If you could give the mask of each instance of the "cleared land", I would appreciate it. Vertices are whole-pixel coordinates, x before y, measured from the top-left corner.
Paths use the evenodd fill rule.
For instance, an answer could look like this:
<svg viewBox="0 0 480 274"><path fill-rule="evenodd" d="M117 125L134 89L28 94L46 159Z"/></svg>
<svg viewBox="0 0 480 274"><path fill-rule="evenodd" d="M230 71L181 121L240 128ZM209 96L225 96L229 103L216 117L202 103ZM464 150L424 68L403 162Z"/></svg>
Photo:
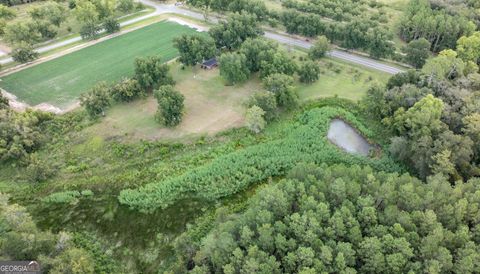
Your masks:
<svg viewBox="0 0 480 274"><path fill-rule="evenodd" d="M243 104L254 91L262 89L259 79L253 79L241 85L231 86L226 86L219 74L217 69L207 71L197 68L186 68L182 70L180 64L176 63L171 65L171 72L177 84L174 88L185 96L185 113L182 123L178 126L171 129L163 127L154 120L154 115L157 109L157 101L151 96L129 103L115 105L107 111L106 115L100 122L86 129L86 134L93 134L104 138L123 137L130 139L178 139L200 134L213 134L230 128L243 126L245 109Z"/></svg>
<svg viewBox="0 0 480 274"><path fill-rule="evenodd" d="M157 109L157 101L151 96L129 103L115 105L110 108L100 122L85 129L83 135L90 136L99 136L104 139L119 138L128 141L147 139L179 140L206 134L214 134L227 129L244 125L245 103L253 92L263 89L260 81L256 75L252 75L251 79L244 84L233 86L226 86L217 69L207 71L197 68L189 68L181 69L181 65L174 62L171 66L171 72L178 85L174 87L185 96L185 113L182 123L174 128L164 128L154 120L154 115ZM301 102L324 97L336 96L353 100L358 100L364 95L369 86L376 81L384 82L389 78L388 74L372 70L367 70L328 58L321 61L322 73L318 81L308 85L296 83ZM297 59L305 54L301 52L295 52Z"/></svg>
<svg viewBox="0 0 480 274"><path fill-rule="evenodd" d="M48 103L57 107L65 108L71 105L78 97L82 93L86 91L99 81L113 82L132 74L134 68L133 63L136 57L160 54L165 62L177 56L177 51L173 47L172 42L173 38L184 33L192 33L196 30L171 22L163 21L143 28L105 41L58 58L3 77L0 83L0 87L17 96L19 100L23 101L31 105L36 105L42 103Z"/></svg>
<svg viewBox="0 0 480 274"><path fill-rule="evenodd" d="M362 98L368 89L375 81L383 83L386 83L390 76L389 74L380 72L372 69L367 69L363 67L343 62L331 58L327 58L322 60L321 64L322 70L319 80L311 84L298 84L298 90L299 96L302 101L304 101L326 97L336 96L356 101Z"/></svg>

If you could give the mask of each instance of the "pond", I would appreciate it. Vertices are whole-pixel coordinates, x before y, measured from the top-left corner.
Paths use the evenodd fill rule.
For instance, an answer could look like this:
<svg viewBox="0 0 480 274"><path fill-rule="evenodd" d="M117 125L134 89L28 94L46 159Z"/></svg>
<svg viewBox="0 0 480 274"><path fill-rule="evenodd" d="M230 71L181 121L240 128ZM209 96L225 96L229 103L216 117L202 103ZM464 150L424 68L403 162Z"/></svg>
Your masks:
<svg viewBox="0 0 480 274"><path fill-rule="evenodd" d="M363 156L368 156L371 146L364 137L359 134L356 130L343 120L339 119L333 119L330 124L327 136L330 141L347 152L352 153L359 154Z"/></svg>

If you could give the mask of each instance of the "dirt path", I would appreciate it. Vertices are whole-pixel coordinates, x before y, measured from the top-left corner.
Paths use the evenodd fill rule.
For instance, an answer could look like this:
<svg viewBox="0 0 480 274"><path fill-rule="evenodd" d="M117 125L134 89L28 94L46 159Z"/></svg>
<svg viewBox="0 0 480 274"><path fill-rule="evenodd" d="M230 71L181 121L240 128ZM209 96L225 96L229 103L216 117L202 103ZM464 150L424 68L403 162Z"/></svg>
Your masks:
<svg viewBox="0 0 480 274"><path fill-rule="evenodd" d="M19 100L16 96L0 88L0 93L9 100L9 104L10 108L16 111L25 111L25 110L30 108L31 109L37 110L59 114L66 112L66 111L47 103L43 103L33 106L31 106L28 104Z"/></svg>

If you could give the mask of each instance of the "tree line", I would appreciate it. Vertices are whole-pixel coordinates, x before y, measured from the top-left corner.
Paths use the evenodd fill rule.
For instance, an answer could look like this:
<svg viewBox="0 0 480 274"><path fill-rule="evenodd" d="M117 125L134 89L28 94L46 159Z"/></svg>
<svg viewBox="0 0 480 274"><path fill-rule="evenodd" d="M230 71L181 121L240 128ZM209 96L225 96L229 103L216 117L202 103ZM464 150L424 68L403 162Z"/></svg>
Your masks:
<svg viewBox="0 0 480 274"><path fill-rule="evenodd" d="M65 25L70 17L74 17L76 21L80 26L80 34L83 39L93 39L97 37L102 29L107 33L113 33L120 30L120 26L117 19L118 15L128 13L140 7L131 0L110 0L106 1L94 0L77 0L69 2L68 6L63 2L48 1L32 8L27 11L29 17L25 20L19 20L7 22L16 17L15 11L5 6L0 5L0 33L8 43L15 47L11 54L14 60L21 63L26 63L38 58L38 53L33 49L36 44L50 40L56 37L61 26ZM72 26L68 25L67 31L72 32Z"/></svg>
<svg viewBox="0 0 480 274"><path fill-rule="evenodd" d="M451 14L444 9L433 9L428 0L411 0L405 11L400 24L400 34L401 38L408 42L421 38L427 39L430 43L430 49L434 52L439 52L445 49L454 48L457 40L462 36L471 34L476 29L476 25L466 17L462 15Z"/></svg>

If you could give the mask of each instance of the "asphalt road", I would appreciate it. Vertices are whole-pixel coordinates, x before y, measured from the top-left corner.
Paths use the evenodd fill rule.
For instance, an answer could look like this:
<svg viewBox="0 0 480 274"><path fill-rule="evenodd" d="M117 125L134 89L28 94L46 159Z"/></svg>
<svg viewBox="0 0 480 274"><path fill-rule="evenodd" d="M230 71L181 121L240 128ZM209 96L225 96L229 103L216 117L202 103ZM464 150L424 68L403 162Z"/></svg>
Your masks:
<svg viewBox="0 0 480 274"><path fill-rule="evenodd" d="M200 13L182 8L171 4L164 4L149 0L140 0L141 3L155 7L156 10L152 13L140 17L125 21L120 24L122 26L129 25L148 18L162 14L167 14L167 13L183 15L188 17L202 20L204 19L204 15ZM338 50L333 50L327 53L329 56L377 70L387 73L392 74L403 72L404 70L398 68L378 61L370 58L361 56ZM281 34L270 32L265 32L265 37L284 44L305 48L307 49L311 47L312 43L304 40ZM81 41L81 36L73 38L49 45L37 48L37 52L42 53L58 48ZM0 59L0 64L6 64L13 61L12 57ZM210 15L209 20L215 22L218 20L211 16Z"/></svg>

